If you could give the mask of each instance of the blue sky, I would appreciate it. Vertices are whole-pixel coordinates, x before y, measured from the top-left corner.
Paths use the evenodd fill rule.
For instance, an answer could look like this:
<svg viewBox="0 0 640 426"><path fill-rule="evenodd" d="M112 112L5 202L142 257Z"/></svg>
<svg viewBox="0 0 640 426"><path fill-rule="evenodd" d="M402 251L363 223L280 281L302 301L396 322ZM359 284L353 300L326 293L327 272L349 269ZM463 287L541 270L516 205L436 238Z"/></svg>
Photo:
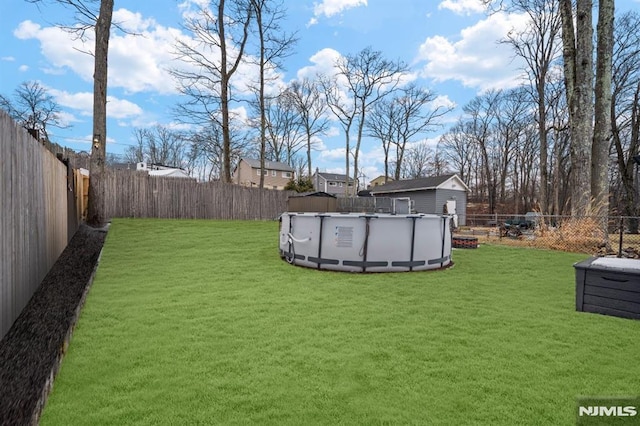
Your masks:
<svg viewBox="0 0 640 426"><path fill-rule="evenodd" d="M286 60L286 70L280 77L281 83L318 71L329 72L337 55L354 54L368 46L381 51L390 59L399 59L409 64L415 81L438 94L438 102L457 107L445 120L454 122L462 106L478 93L486 89L511 87L518 82L519 66L508 47L497 43L510 29L524 25L522 16L500 13L486 16L477 0L283 0L289 16L283 26L289 31L298 31L299 40L292 55ZM114 19L141 37L114 32L110 44L108 126L107 152L119 154L135 141L132 130L156 124L176 125L171 111L179 97L167 70L175 65L172 53L174 38L186 36L180 26L183 14L195 0L115 0ZM45 87L63 109L63 119L72 126L67 129L50 129L50 136L54 141L77 150L90 150L93 63L91 57L81 51L92 49L92 41L85 46L53 25L72 22L70 12L57 6L37 7L22 0L2 0L0 8L0 93L9 97L23 81L37 81ZM322 137L313 156L313 166L331 172L344 172L344 137L337 123L329 134ZM382 150L375 140L365 140L361 152L361 165L368 180L383 173ZM617 12L640 7L640 0L617 0ZM430 140L436 140L438 133L424 136Z"/></svg>

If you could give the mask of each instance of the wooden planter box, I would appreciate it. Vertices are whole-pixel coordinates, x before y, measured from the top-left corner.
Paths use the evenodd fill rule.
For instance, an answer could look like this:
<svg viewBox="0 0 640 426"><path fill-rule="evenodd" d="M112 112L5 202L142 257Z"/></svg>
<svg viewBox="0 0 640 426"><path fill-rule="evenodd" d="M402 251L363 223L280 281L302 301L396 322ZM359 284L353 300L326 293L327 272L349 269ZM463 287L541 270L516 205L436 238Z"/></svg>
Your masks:
<svg viewBox="0 0 640 426"><path fill-rule="evenodd" d="M574 264L576 276L576 310L580 311L597 313L632 319L640 319L640 260L633 259L607 258L593 258Z"/></svg>

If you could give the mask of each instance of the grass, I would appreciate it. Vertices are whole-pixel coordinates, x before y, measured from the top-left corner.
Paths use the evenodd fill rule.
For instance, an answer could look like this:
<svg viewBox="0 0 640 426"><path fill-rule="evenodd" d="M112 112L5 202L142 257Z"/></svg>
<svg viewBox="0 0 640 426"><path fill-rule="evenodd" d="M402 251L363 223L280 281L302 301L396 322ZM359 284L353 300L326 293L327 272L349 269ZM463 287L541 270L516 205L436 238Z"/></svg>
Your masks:
<svg viewBox="0 0 640 426"><path fill-rule="evenodd" d="M442 271L387 274L354 274L312 270L288 265L277 256L277 222L172 221L168 220L115 220L109 232L97 275L40 423L44 425L106 424L293 424L575 424L576 398L583 396L634 396L639 394L638 321L575 312L573 263L586 255L486 245L476 250L455 250L453 268Z"/></svg>

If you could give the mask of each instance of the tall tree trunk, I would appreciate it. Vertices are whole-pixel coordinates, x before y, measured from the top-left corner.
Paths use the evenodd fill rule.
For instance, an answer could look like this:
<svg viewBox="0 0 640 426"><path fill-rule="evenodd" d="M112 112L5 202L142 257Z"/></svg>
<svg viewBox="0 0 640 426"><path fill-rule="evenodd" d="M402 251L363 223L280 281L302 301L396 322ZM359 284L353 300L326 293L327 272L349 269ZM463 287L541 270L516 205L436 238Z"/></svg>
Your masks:
<svg viewBox="0 0 640 426"><path fill-rule="evenodd" d="M223 172L222 177L224 182L231 182L231 144L229 108L230 100L229 87L231 78L237 69L243 56L248 36L248 32L252 14L252 8L247 4L245 20L243 24L243 36L238 45L234 45L234 51L237 51L234 61L229 68L228 59L228 51L225 28L227 21L225 14L225 0L219 0L217 22L220 47L220 95L222 122L223 150Z"/></svg>
<svg viewBox="0 0 640 426"><path fill-rule="evenodd" d="M593 51L592 0L577 0L575 35L574 32L573 17L571 0L561 0L563 51L565 74L565 83L570 116L571 142L571 212L573 216L583 216L589 211L591 198L591 149L593 137Z"/></svg>
<svg viewBox="0 0 640 426"><path fill-rule="evenodd" d="M260 175L259 188L264 189L266 144L266 136L265 132L266 128L265 101L265 37L262 20L262 5L255 5L254 7L256 15L256 19L258 27L258 33L260 41L259 85L259 99L260 121ZM262 192L260 192L260 199L262 196Z"/></svg>
<svg viewBox="0 0 640 426"><path fill-rule="evenodd" d="M101 0L99 15L95 25L94 87L93 112L93 135L90 165L90 178L88 214L88 223L97 226L106 223L105 185L104 178L105 168L107 127L106 123L108 60L108 50L114 0Z"/></svg>
<svg viewBox="0 0 640 426"><path fill-rule="evenodd" d="M592 152L591 185L591 192L594 198L595 213L599 216L607 216L609 207L609 192L608 169L612 130L611 125L612 77L613 37L614 23L614 0L599 0L599 13L597 31L597 54L595 92L595 119Z"/></svg>
<svg viewBox="0 0 640 426"><path fill-rule="evenodd" d="M312 175L311 151L312 149L312 136L310 133L309 129L307 128L306 132L307 142L307 164L308 178L311 179ZM297 177L301 179L302 176Z"/></svg>
<svg viewBox="0 0 640 426"><path fill-rule="evenodd" d="M223 148L223 171L222 178L224 182L231 182L231 156L230 152L231 148L230 135L229 106L229 92L228 94L230 76L227 67L227 53L225 29L225 13L224 15L225 0L219 0L218 9L218 27L220 47L221 63L221 67L220 84L222 124Z"/></svg>
<svg viewBox="0 0 640 426"><path fill-rule="evenodd" d="M353 195L357 195L359 188L359 152L363 133L365 116L366 112L366 105L363 99L361 107L360 119L358 125L358 130L356 146L354 156L354 172L353 176L354 186L354 190Z"/></svg>
<svg viewBox="0 0 640 426"><path fill-rule="evenodd" d="M538 129L540 144L540 190L539 203L541 214L548 214L549 209L548 204L549 197L548 190L549 179L548 174L548 153L547 122L547 114L545 100L545 77L543 76L537 85L538 97Z"/></svg>

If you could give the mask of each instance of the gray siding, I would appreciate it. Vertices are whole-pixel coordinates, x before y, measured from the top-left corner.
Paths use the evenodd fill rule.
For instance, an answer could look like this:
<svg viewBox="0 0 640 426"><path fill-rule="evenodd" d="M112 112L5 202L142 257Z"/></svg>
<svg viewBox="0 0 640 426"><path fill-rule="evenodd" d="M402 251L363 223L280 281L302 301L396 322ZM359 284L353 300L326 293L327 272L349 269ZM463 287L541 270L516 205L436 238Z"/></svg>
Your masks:
<svg viewBox="0 0 640 426"><path fill-rule="evenodd" d="M345 184L344 180L340 181L334 180L328 180L320 175L317 179L314 176L313 181L315 191L320 191L328 193L334 195L338 196L342 196L346 194L345 188ZM336 185L331 187L330 183L334 183ZM350 188L353 189L353 183Z"/></svg>
<svg viewBox="0 0 640 426"><path fill-rule="evenodd" d="M466 223L466 215L467 195L465 191L461 191L445 189L440 189L436 191L436 205L440 207L438 213L443 213L443 207L447 200L456 199L456 212L458 216L458 224L463 227Z"/></svg>
<svg viewBox="0 0 640 426"><path fill-rule="evenodd" d="M458 225L463 227L466 223L466 213L467 195L465 191L461 191L445 189L437 189L439 190L416 191L397 192L379 195L383 197L399 198L408 197L414 201L414 207L417 213L438 214L442 214L444 205L446 204L447 200L456 199L456 212L458 215Z"/></svg>
<svg viewBox="0 0 640 426"><path fill-rule="evenodd" d="M415 210L419 213L441 214L443 210L437 210L437 203L435 191L413 191L405 193L414 201Z"/></svg>

